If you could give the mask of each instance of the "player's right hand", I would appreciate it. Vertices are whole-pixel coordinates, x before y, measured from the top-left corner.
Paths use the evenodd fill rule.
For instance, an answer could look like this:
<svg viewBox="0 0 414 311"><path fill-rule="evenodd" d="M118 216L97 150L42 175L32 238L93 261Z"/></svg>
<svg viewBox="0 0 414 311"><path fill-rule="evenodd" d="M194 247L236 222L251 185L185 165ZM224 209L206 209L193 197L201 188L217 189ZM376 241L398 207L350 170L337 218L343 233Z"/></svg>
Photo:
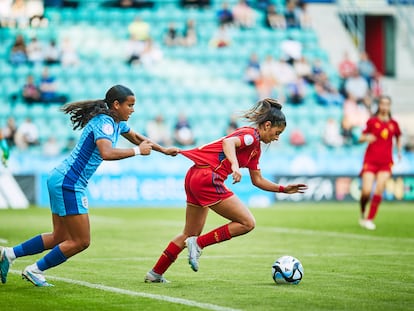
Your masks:
<svg viewBox="0 0 414 311"><path fill-rule="evenodd" d="M151 153L152 147L153 144L150 142L146 140L144 141L143 141L139 144L140 154L143 155L149 155Z"/></svg>

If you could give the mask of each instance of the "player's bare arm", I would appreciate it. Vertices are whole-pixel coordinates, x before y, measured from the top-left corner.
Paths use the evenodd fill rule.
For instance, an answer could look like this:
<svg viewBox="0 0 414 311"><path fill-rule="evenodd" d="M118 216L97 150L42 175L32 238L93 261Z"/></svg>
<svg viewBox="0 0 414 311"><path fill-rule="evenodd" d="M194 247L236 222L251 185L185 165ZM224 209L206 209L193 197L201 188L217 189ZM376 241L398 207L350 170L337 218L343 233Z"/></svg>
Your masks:
<svg viewBox="0 0 414 311"><path fill-rule="evenodd" d="M236 155L236 148L241 146L241 142L239 138L237 137L230 137L223 140L223 150L226 157L230 162L231 163L232 171L233 184L241 181L242 175L240 171L239 164Z"/></svg>
<svg viewBox="0 0 414 311"><path fill-rule="evenodd" d="M112 142L108 139L98 139L96 142L97 147L103 160L117 160L126 158L134 156L137 154L133 148L112 148ZM151 144L147 142L142 142L139 147L140 151L139 154L144 155L149 155L152 149Z"/></svg>
<svg viewBox="0 0 414 311"><path fill-rule="evenodd" d="M154 142L153 142L148 138L141 134L137 133L132 130L131 130L127 133L122 134L124 138L125 138L132 143L141 147L142 142L147 142L152 145L152 150L154 150L158 152L160 152L166 155L175 156L180 152L180 149L176 147L171 147L167 148L160 145Z"/></svg>
<svg viewBox="0 0 414 311"><path fill-rule="evenodd" d="M260 170L249 170L250 175L252 183L252 184L261 189L266 191L275 192L281 192L290 194L297 193L304 193L307 189L307 185L303 184L291 184L287 186L284 186L274 183L263 177Z"/></svg>

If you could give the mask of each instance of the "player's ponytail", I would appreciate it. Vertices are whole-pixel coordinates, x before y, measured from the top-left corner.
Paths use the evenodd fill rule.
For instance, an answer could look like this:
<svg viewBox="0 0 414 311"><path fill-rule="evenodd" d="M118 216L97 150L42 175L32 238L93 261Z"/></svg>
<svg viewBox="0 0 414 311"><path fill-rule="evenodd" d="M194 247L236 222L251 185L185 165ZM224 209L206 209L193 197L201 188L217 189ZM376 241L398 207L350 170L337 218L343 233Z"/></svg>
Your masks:
<svg viewBox="0 0 414 311"><path fill-rule="evenodd" d="M244 113L242 117L251 122L259 126L263 124L269 120L273 126L286 126L286 120L285 116L281 110L283 106L275 99L270 98L266 98L257 102L252 108Z"/></svg>
<svg viewBox="0 0 414 311"><path fill-rule="evenodd" d="M70 119L73 125L73 130L84 128L89 121L89 120L99 114L105 114L110 116L116 120L116 116L112 109L114 102L117 101L121 103L125 102L128 96L134 96L133 92L128 88L124 86L120 85L115 85L106 92L105 99L96 100L80 101L67 104L60 109L65 113L70 115Z"/></svg>

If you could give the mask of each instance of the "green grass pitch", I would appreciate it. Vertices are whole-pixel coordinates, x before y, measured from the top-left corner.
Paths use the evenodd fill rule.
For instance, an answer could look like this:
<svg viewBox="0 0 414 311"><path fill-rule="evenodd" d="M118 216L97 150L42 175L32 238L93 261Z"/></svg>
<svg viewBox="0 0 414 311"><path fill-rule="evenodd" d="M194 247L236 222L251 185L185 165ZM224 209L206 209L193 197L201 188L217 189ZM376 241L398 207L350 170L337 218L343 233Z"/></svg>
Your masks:
<svg viewBox="0 0 414 311"><path fill-rule="evenodd" d="M182 230L185 210L181 208L92 208L90 212L92 239L91 246L85 251L70 259L64 264L46 271L47 279L56 286L49 288L37 288L20 278L20 271L41 256L20 257L13 265L6 284L0 284L0 310L8 310L169 310L376 310L414 310L414 205L410 203L384 202L376 219L377 231L366 231L358 226L358 203L279 203L270 208L251 209L257 220L257 226L251 233L205 249L200 259L200 270L196 273L191 270L186 259L186 249L165 275L172 283L168 284L147 284L143 282L144 275L153 265L171 238ZM49 231L52 225L49 208L31 208L27 210L0 210L0 244L11 246L39 233ZM271 266L275 259L286 254L295 256L302 262L305 271L303 281L298 285L276 285L271 278ZM224 219L210 212L204 231L225 223Z"/></svg>

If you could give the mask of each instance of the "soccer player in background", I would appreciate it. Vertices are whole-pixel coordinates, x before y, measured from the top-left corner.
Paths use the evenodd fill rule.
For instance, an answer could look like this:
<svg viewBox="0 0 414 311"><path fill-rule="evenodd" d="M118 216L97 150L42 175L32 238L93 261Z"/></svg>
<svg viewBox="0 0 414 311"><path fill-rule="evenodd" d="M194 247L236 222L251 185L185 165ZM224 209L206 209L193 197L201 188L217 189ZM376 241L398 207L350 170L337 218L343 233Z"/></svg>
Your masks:
<svg viewBox="0 0 414 311"><path fill-rule="evenodd" d="M103 160L118 160L139 155L149 155L152 149L174 157L180 149L174 147L166 148L150 141L145 137L131 130L126 122L134 111L135 97L130 89L121 85L115 85L108 90L104 100L94 100L69 103L61 109L70 116L74 129L84 129L79 141L69 156L49 174L47 183L50 199L53 227L53 232L40 234L14 247L0 247L0 274L2 283L6 283L9 267L16 258L40 253L45 250L52 249L43 258L25 268L22 273L22 277L37 286L52 286L45 280L44 271L65 262L69 258L86 249L90 243L90 227L88 213L88 203L86 192L88 181L96 170ZM136 146L132 148L115 148L120 134Z"/></svg>
<svg viewBox="0 0 414 311"><path fill-rule="evenodd" d="M393 139L396 138L396 142L399 161L401 157L402 144L400 139L401 133L398 123L391 117L391 98L387 96L380 96L378 104L378 108L376 112L368 121L359 141L368 143L363 162L361 174L362 180L362 188L360 200L360 211L361 213L359 221L360 226L369 230L375 230L376 226L373 221L377 213L387 181L391 176L393 161ZM366 206L369 202L372 190L375 182L375 189L372 197L368 214L366 214Z"/></svg>
<svg viewBox="0 0 414 311"><path fill-rule="evenodd" d="M203 248L213 244L225 241L237 236L245 234L254 229L256 220L250 211L232 191L225 186L224 182L230 174L235 184L242 179L240 168L248 168L252 184L265 191L289 193L303 193L308 187L303 184L295 184L284 186L272 182L262 177L259 167L259 160L261 153L261 141L267 144L279 139L279 135L283 132L286 126L285 116L281 110L282 106L275 99L265 99L260 101L242 116L255 125L252 127L242 127L222 138L197 148L179 152L193 161L194 165L188 170L185 180L185 188L187 199L185 226L183 232L174 238L163 252L153 268L145 276L145 282L164 283L168 282L163 275L184 248L188 247L188 256L190 267L197 272L199 268L198 260ZM230 222L205 234L201 235L209 209L229 220Z"/></svg>

